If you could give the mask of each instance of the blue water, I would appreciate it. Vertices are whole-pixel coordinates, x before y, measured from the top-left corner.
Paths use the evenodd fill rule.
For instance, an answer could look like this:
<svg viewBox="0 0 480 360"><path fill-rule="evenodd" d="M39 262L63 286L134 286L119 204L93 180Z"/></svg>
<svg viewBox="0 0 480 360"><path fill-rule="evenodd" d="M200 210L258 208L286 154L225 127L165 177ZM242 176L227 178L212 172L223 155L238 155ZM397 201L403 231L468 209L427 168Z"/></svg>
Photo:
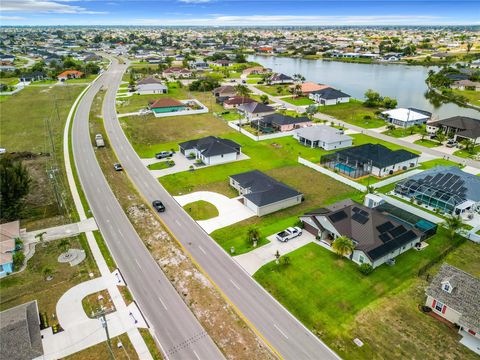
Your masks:
<svg viewBox="0 0 480 360"><path fill-rule="evenodd" d="M337 164L336 163L335 168L336 168L345 172L351 173L351 172L355 171L355 168L349 166L345 164L339 164L341 163Z"/></svg>

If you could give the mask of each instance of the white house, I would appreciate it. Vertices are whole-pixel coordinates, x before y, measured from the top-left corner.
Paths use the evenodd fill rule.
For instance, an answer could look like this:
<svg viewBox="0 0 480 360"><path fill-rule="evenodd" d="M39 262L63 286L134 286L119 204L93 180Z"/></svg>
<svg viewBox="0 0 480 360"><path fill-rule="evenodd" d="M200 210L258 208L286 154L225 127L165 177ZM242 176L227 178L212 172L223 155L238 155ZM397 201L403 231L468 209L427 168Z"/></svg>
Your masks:
<svg viewBox="0 0 480 360"><path fill-rule="evenodd" d="M157 79L152 77L148 77L143 79L138 82L137 87L136 93L143 95L144 94L166 94L168 91L168 87L159 79Z"/></svg>
<svg viewBox="0 0 480 360"><path fill-rule="evenodd" d="M425 124L431 117L431 113L416 110L408 108L398 108L390 110L384 111L381 113L387 122L399 127L406 128L417 125Z"/></svg>
<svg viewBox="0 0 480 360"><path fill-rule="evenodd" d="M329 87L320 90L314 91L309 94L309 98L317 103L321 105L333 105L341 103L348 103L350 100L350 95L347 94L333 88Z"/></svg>
<svg viewBox="0 0 480 360"><path fill-rule="evenodd" d="M206 165L213 165L230 162L237 160L241 152L241 145L233 141L212 136L210 136L203 138L184 142L179 144L179 151L188 158L192 157L203 162Z"/></svg>
<svg viewBox="0 0 480 360"><path fill-rule="evenodd" d="M319 147L325 150L332 150L352 146L353 138L344 134L343 131L326 125L318 125L316 126L306 127L300 128L295 131L294 138L298 140L302 145L312 147Z"/></svg>

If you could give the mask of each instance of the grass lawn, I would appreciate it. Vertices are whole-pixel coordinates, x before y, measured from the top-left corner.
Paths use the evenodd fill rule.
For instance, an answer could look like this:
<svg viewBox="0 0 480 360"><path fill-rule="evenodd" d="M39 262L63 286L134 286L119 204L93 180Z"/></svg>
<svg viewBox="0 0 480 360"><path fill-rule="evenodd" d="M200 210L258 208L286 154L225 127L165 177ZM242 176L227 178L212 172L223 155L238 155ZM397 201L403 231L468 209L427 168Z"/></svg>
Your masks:
<svg viewBox="0 0 480 360"><path fill-rule="evenodd" d="M242 115L235 111L236 110L232 110L230 111L226 111L222 112L220 116L225 120L228 121L233 121L242 118Z"/></svg>
<svg viewBox="0 0 480 360"><path fill-rule="evenodd" d="M13 77L9 78L0 78L0 84L4 84L10 86L11 86L15 85L19 83L19 78L17 77Z"/></svg>
<svg viewBox="0 0 480 360"><path fill-rule="evenodd" d="M315 104L315 102L307 97L285 97L287 98L282 98L282 100L297 106L303 106Z"/></svg>
<svg viewBox="0 0 480 360"><path fill-rule="evenodd" d="M441 328L443 324L432 321L416 309L416 305L424 301L422 290L418 291L418 298L401 297L402 292L410 289L417 279L417 273L420 268L439 255L450 243L444 230L440 229L438 234L429 240L429 246L421 252L409 251L396 258L396 265L392 267L384 265L378 268L368 276L363 276L358 270L357 265L315 244L309 244L289 254L290 265L276 265L274 261L262 267L253 277L309 328L317 334L342 357L347 359L398 358L412 357L412 349L415 354L413 358L439 358L435 344L444 341L443 337L435 333L414 330L418 328L422 329L425 321L434 328ZM391 297L397 302L394 304L404 308L408 315L403 318L402 313L388 312L390 303L383 300ZM462 347L450 339L448 344L453 344L457 353L468 354ZM366 344L360 349L352 341L358 335ZM385 312L398 320L391 323L384 318ZM423 341L416 342L419 337L424 340L427 336L428 351L423 346ZM390 331L391 326L399 336L392 337ZM477 257L480 248L475 246ZM450 338L456 338L456 334L451 334ZM431 347L434 353L428 353ZM433 338L433 343L428 342Z"/></svg>
<svg viewBox="0 0 480 360"><path fill-rule="evenodd" d="M350 135L353 139L353 146L361 145L366 143L379 144L383 145L388 148L392 150L395 150L404 149L416 154L420 154L420 152L412 149L406 149L403 147L394 143L388 142L363 134L352 134L354 135Z"/></svg>
<svg viewBox="0 0 480 360"><path fill-rule="evenodd" d="M167 162L168 161L162 161L158 162L148 165L148 169L153 170L160 170L165 169L170 167Z"/></svg>
<svg viewBox="0 0 480 360"><path fill-rule="evenodd" d="M381 133L393 137L400 138L408 136L419 133L426 127L424 126L419 127L417 126L412 126L408 128L403 128L397 127L391 130L388 130Z"/></svg>
<svg viewBox="0 0 480 360"><path fill-rule="evenodd" d="M375 112L380 110L377 108L369 108L364 106L362 102L351 99L349 103L345 103L328 106L320 106L317 110L321 113L334 117L347 123L365 128L377 128L385 125L385 121L377 116Z"/></svg>
<svg viewBox="0 0 480 360"><path fill-rule="evenodd" d="M480 91L468 90L460 90L452 89L452 90L455 95L459 95L463 96L468 99L468 102L474 105L480 106Z"/></svg>
<svg viewBox="0 0 480 360"><path fill-rule="evenodd" d="M82 83L88 83L95 79L98 75L99 74L92 74L85 77L76 79L71 79L65 80L65 83L69 84Z"/></svg>
<svg viewBox="0 0 480 360"><path fill-rule="evenodd" d="M139 359L137 354L126 333L121 335L113 338L111 338L111 343L114 359L123 360L130 360ZM98 360L109 359L110 353L107 342L103 342L98 344L66 357L63 359L68 360ZM117 345L120 341L123 345L120 349Z"/></svg>
<svg viewBox="0 0 480 360"><path fill-rule="evenodd" d="M207 220L218 216L219 213L216 207L212 204L208 202L200 200L192 203L187 204L183 207L188 214L195 220Z"/></svg>
<svg viewBox="0 0 480 360"><path fill-rule="evenodd" d="M476 146L474 149L473 153L470 153L464 150L465 149L458 150L453 153L453 155L458 156L464 158L470 158L475 159L476 155L480 153L480 146Z"/></svg>
<svg viewBox="0 0 480 360"><path fill-rule="evenodd" d="M463 168L463 165L454 162L449 160L441 159L433 159L435 160L431 160L421 163L421 164L420 168L425 170L430 169L434 167L441 166L456 166L462 168Z"/></svg>
<svg viewBox="0 0 480 360"><path fill-rule="evenodd" d="M432 148L436 147L440 145L437 141L429 140L430 139L426 139L422 140L420 139L413 142L415 143L415 144L423 146L428 148Z"/></svg>
<svg viewBox="0 0 480 360"><path fill-rule="evenodd" d="M253 79L247 79L246 82L248 84L256 84L263 79L259 78L255 78Z"/></svg>
<svg viewBox="0 0 480 360"><path fill-rule="evenodd" d="M256 87L260 90L270 95L274 96L278 96L291 95L291 91L290 93L289 88L292 84L285 84L279 85L281 84L277 85L257 85Z"/></svg>

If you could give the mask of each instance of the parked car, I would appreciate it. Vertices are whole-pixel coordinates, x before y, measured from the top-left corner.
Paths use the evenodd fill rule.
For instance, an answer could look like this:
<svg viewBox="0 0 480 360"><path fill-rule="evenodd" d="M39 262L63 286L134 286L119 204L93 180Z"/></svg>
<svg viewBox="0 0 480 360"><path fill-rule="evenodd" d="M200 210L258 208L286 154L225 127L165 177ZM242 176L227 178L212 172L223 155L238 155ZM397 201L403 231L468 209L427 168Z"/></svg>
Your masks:
<svg viewBox="0 0 480 360"><path fill-rule="evenodd" d="M115 171L122 171L123 169L122 165L119 163L114 163L113 168L114 166Z"/></svg>
<svg viewBox="0 0 480 360"><path fill-rule="evenodd" d="M165 207L163 203L159 200L154 200L152 203L152 205L157 212L163 212L165 211Z"/></svg>
<svg viewBox="0 0 480 360"><path fill-rule="evenodd" d="M95 137L95 142L97 147L104 147L105 145L103 138L104 137L100 134L96 134Z"/></svg>
<svg viewBox="0 0 480 360"><path fill-rule="evenodd" d="M452 139L451 139L447 141L446 146L447 147L451 148L456 147L458 147L458 142L457 142Z"/></svg>
<svg viewBox="0 0 480 360"><path fill-rule="evenodd" d="M246 84L246 80L242 80L242 84Z"/></svg>
<svg viewBox="0 0 480 360"><path fill-rule="evenodd" d="M161 151L163 152L156 153L155 156L156 159L161 159L173 156L174 152L170 151Z"/></svg>
<svg viewBox="0 0 480 360"><path fill-rule="evenodd" d="M302 230L298 227L289 227L283 231L276 234L276 239L282 242L286 242L292 239L301 235L302 235Z"/></svg>
<svg viewBox="0 0 480 360"><path fill-rule="evenodd" d="M237 81L234 79L230 79L231 84L232 83L235 83Z"/></svg>

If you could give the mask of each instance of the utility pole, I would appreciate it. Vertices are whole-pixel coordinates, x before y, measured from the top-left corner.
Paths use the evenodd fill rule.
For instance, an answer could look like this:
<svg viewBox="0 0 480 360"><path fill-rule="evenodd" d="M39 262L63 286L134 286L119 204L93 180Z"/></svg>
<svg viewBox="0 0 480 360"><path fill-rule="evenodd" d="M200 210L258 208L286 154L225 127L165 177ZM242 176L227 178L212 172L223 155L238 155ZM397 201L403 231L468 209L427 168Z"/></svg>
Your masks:
<svg viewBox="0 0 480 360"><path fill-rule="evenodd" d="M107 339L107 343L109 351L109 356L111 360L115 360L113 353L112 347L108 329L108 324L106 318L106 313L104 309L100 309L94 316L95 318L100 319L101 322L106 334Z"/></svg>

